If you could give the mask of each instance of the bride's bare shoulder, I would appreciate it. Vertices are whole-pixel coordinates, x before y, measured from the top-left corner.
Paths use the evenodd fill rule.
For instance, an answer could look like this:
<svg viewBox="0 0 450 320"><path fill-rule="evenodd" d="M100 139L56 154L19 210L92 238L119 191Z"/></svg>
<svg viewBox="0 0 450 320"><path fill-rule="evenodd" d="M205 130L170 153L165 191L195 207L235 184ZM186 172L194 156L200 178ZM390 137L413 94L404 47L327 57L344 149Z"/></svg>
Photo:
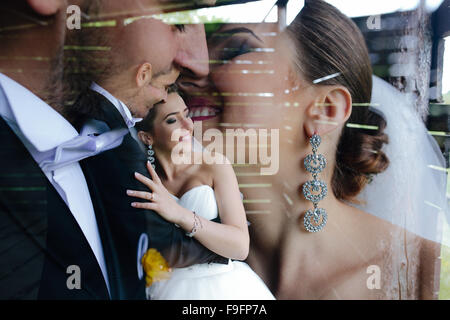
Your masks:
<svg viewBox="0 0 450 320"><path fill-rule="evenodd" d="M345 207L344 224L348 229L347 231L363 246L370 251L381 254L393 249L393 246L400 245L399 241L403 242L405 241L410 244L415 243L419 244L426 240L412 233L407 230L388 221L346 203Z"/></svg>
<svg viewBox="0 0 450 320"><path fill-rule="evenodd" d="M374 234L398 232L401 228L393 224L386 220L369 213L349 204L343 204L346 209L344 210L348 213L347 218L352 221L352 225L356 225L360 231L367 235Z"/></svg>
<svg viewBox="0 0 450 320"><path fill-rule="evenodd" d="M368 265L375 265L379 266L384 270L402 270L401 264L408 263L410 270L422 270L422 272L411 272L411 277L416 277L417 283L420 287L416 298L427 299L436 299L436 285L440 282L436 282L439 276L438 270L440 246L436 243L425 239L399 226L393 224L383 219L350 205L345 204L341 209L343 213L341 216L339 225L341 233L347 242L351 242L355 250L358 254L349 257L350 263L354 263L356 270L360 271L359 275L366 276L366 269ZM386 277L383 281L391 281L388 274L384 273ZM354 279L360 280L360 278L356 277ZM407 252L407 259L405 255Z"/></svg>
<svg viewBox="0 0 450 320"><path fill-rule="evenodd" d="M404 246L405 242L409 244L415 243L419 247L429 247L434 245L434 242L423 238L414 233L407 230L384 219L350 205L346 204L348 215L347 214L348 223L355 232L357 237L366 239L368 245L376 245L380 248L382 248L381 243L385 244L388 247L392 248L392 245L400 245L399 240L401 240Z"/></svg>

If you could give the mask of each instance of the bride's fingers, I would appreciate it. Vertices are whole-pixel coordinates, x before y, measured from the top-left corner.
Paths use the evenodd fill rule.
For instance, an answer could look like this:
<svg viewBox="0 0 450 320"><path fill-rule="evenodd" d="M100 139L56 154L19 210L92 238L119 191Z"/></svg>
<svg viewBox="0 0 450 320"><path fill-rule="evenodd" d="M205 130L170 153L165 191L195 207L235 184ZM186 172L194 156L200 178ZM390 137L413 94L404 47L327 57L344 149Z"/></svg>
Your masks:
<svg viewBox="0 0 450 320"><path fill-rule="evenodd" d="M147 161L147 168L151 176L153 181L159 184L161 183L161 179L160 181L159 177L149 161Z"/></svg>
<svg viewBox="0 0 450 320"><path fill-rule="evenodd" d="M145 200L152 201L154 201L154 193L152 193L141 191L131 190L127 190L127 195Z"/></svg>
<svg viewBox="0 0 450 320"><path fill-rule="evenodd" d="M156 186L155 182L143 175L137 172L135 172L135 178L139 181L141 182L152 190L154 190Z"/></svg>
<svg viewBox="0 0 450 320"><path fill-rule="evenodd" d="M148 202L140 203L142 202L132 202L131 205L132 207L140 209L145 209L150 210L157 211L158 207L158 205L154 203Z"/></svg>

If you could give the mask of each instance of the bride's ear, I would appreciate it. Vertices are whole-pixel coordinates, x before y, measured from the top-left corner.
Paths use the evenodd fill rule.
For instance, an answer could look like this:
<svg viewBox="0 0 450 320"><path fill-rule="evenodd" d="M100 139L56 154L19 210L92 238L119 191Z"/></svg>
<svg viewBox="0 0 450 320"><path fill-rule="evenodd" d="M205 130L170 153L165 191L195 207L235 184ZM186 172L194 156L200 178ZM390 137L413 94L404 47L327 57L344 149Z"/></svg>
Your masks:
<svg viewBox="0 0 450 320"><path fill-rule="evenodd" d="M322 86L317 88L318 93L316 97L306 110L305 127L306 135L309 137L316 133L322 136L338 128L341 128L350 117L352 110L352 100L351 95L347 88L340 86Z"/></svg>
<svg viewBox="0 0 450 320"><path fill-rule="evenodd" d="M139 131L137 134L139 139L146 145L151 145L153 144L153 140L152 136L148 133L144 131Z"/></svg>
<svg viewBox="0 0 450 320"><path fill-rule="evenodd" d="M150 63L146 62L139 66L136 76L136 83L139 88L146 86L150 84L152 79L152 66Z"/></svg>

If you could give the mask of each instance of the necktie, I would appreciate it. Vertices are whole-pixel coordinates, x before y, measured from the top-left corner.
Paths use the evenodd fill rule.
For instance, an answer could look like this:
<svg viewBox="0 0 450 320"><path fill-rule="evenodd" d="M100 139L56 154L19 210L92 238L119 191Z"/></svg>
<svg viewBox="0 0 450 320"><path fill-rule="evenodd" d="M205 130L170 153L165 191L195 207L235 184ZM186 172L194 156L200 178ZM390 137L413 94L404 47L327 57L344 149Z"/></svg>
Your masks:
<svg viewBox="0 0 450 320"><path fill-rule="evenodd" d="M40 161L39 165L44 172L52 171L83 159L94 156L105 151L118 147L122 142L123 138L129 131L125 128L120 128L111 130L101 134L85 134L83 133L77 136L72 139L61 144L52 150L46 158Z"/></svg>

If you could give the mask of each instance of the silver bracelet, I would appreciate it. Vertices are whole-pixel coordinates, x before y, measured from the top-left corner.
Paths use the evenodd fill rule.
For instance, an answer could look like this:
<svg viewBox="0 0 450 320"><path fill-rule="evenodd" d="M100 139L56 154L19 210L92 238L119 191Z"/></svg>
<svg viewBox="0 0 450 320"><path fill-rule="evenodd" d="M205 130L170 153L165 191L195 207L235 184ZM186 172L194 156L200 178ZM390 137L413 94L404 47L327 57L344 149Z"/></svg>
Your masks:
<svg viewBox="0 0 450 320"><path fill-rule="evenodd" d="M195 235L199 228L199 226L202 227L201 225L201 221L200 220L195 212L196 211L193 211L194 219L194 224L192 230L188 233L186 233L186 236L191 237L193 237Z"/></svg>

